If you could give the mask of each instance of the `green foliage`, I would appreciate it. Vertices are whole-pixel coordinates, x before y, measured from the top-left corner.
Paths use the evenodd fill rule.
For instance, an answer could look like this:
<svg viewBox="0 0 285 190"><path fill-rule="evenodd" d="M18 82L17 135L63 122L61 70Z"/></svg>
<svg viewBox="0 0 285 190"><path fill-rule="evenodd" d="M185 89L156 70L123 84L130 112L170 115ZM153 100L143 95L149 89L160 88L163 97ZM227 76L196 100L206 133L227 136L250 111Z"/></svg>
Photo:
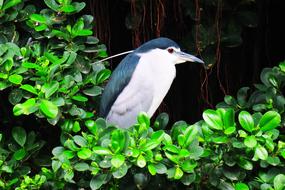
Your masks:
<svg viewBox="0 0 285 190"><path fill-rule="evenodd" d="M235 97L228 95L223 102L217 105L217 109L208 109L203 112L203 120L191 125L181 121L175 122L170 131L165 130L169 119L168 115L164 113L158 116L152 125L150 118L144 113L139 114L136 124L128 129L119 129L107 123L104 119L96 117L99 97L103 90L102 86L111 73L102 63L90 64L103 57L107 57L106 47L100 44L98 39L92 36L93 18L89 15L79 15L80 11L85 7L85 3L68 0L44 0L42 9L34 2L15 0L0 0L0 92L13 106L12 111L15 117L29 115L35 123L31 127L52 129L53 124L61 133L60 139L47 143L47 149L52 147L52 153L40 151L45 143L32 131L27 130L29 126L0 129L0 189L68 189L69 187L89 189L120 189L124 188L137 189L151 188L182 189L186 186L190 189L233 189L237 190L258 189L284 189L284 161L285 157L284 116L285 99L282 91L285 81L285 63L283 62L277 67L264 69L261 74L262 84L256 84L253 90L247 87L241 88ZM236 18L253 18L242 9L229 16L229 21L225 23L227 38L222 35L221 43L233 46L240 43L240 28ZM199 47L204 51L218 42L211 36L213 23L205 23L202 19L200 43ZM217 7L216 1L202 1L205 7ZM253 19L242 19L240 24L249 26L255 23ZM0 125L9 126L12 121L5 118ZM222 4L229 9L223 9L228 14L235 6Z"/></svg>
<svg viewBox="0 0 285 190"><path fill-rule="evenodd" d="M5 190L12 189L22 190L31 189L27 187L31 187L34 189L38 189L45 181L45 177L38 174L31 178L30 175L31 171L36 169L37 166L31 163L31 160L35 160L35 157L44 145L45 143L44 141L40 140L34 131L27 133L25 129L21 127L13 127L10 136L9 134L10 138L6 139L0 134L0 187Z"/></svg>
<svg viewBox="0 0 285 190"><path fill-rule="evenodd" d="M90 188L94 189L98 189L103 185L124 177L132 167L143 168L147 168L150 175L165 174L168 179L183 179L183 183L189 184L190 176L195 175L195 169L203 152L203 148L199 146L198 137L198 129L196 125L189 126L184 123L177 123L174 127L171 136L162 130L154 131L150 126L150 121L146 114L141 113L138 117L138 124L128 130L118 129L113 126L107 126L104 120L98 118L96 121L88 120L85 124L89 130L78 135L70 136L64 138L63 146L54 148L53 152L54 158L52 164L53 170L59 177L71 183L78 180L75 176L81 176L77 173L84 172L88 177L84 183L86 185L90 179Z"/></svg>

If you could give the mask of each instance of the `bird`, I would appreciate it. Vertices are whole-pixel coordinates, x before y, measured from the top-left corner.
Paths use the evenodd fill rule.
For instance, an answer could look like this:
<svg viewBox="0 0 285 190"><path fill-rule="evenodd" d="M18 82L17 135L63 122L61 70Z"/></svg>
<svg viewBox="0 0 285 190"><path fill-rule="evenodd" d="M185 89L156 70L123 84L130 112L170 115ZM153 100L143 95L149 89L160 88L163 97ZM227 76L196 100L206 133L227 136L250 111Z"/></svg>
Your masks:
<svg viewBox="0 0 285 190"><path fill-rule="evenodd" d="M169 90L176 75L176 70L175 65L186 62L196 62L204 64L204 61L190 54L183 52L175 41L165 37L159 37L146 42L127 55L122 60L112 73L105 87L101 97L99 112L99 116L105 118L108 123L119 127L120 128L128 128L137 123L137 117L140 112L144 112L151 118L163 100Z"/></svg>

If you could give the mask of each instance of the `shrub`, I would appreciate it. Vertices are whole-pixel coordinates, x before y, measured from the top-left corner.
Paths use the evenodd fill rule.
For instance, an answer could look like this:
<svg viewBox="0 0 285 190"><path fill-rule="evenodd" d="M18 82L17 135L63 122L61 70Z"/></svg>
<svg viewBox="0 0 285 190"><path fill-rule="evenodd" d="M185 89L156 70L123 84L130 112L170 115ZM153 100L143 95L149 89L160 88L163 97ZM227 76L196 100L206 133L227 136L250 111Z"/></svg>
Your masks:
<svg viewBox="0 0 285 190"><path fill-rule="evenodd" d="M149 117L142 112L138 117L138 123L128 129L120 129L106 123L104 119L97 117L96 110L104 81L110 76L110 70L106 69L104 64L95 61L107 56L105 46L100 44L98 39L92 36L92 16L78 14L85 6L85 2L73 2L69 0L46 0L42 3L18 0L0 1L0 38L0 93L13 105L12 112L15 116L30 117L33 127L46 128L58 127L61 134L60 139L50 140L45 144L40 133L29 129L26 123L20 120L15 127L0 131L0 188L5 189L76 189L80 188L103 189L141 189L148 188L187 189L233 189L237 190L256 189L283 189L285 184L284 167L285 152L284 125L284 111L285 99L282 91L284 86L285 76L284 62L277 67L264 69L261 74L262 84L256 84L253 90L247 87L242 88L238 91L237 98L226 96L223 102L218 104L216 109L208 109L203 112L203 120L191 125L181 121L175 123L169 131L164 129L168 122L168 116L161 113L152 125ZM10 125L11 120L5 119L9 110L8 106L0 112L6 113L0 127ZM47 151L52 146L52 152ZM44 6L48 8L39 9Z"/></svg>

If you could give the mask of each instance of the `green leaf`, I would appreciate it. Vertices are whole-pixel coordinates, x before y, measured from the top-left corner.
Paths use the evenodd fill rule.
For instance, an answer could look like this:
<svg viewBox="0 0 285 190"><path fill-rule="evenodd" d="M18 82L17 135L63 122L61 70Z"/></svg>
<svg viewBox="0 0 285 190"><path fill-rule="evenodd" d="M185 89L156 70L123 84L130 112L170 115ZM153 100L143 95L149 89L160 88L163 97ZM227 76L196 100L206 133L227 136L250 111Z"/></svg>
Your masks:
<svg viewBox="0 0 285 190"><path fill-rule="evenodd" d="M164 164L160 163L156 163L158 164L154 164L155 169L156 167L156 172L159 174L165 174L167 172L167 168Z"/></svg>
<svg viewBox="0 0 285 190"><path fill-rule="evenodd" d="M235 190L249 190L249 187L244 183L239 183L235 184Z"/></svg>
<svg viewBox="0 0 285 190"><path fill-rule="evenodd" d="M211 110L209 109L203 112L203 118L208 125L213 129L219 130L223 130L223 123L221 118L219 114L214 110Z"/></svg>
<svg viewBox="0 0 285 190"><path fill-rule="evenodd" d="M116 170L112 172L113 177L117 179L124 177L127 173L128 169L128 167L125 162L121 167L117 168Z"/></svg>
<svg viewBox="0 0 285 190"><path fill-rule="evenodd" d="M259 145L257 145L257 147L255 149L255 156L253 157L256 157L262 160L266 160L268 156L268 152L267 151L263 146Z"/></svg>
<svg viewBox="0 0 285 190"><path fill-rule="evenodd" d="M157 171L156 173L156 169L154 165L153 164L149 164L148 166L148 170L150 173L150 174L154 176L155 174L156 176Z"/></svg>
<svg viewBox="0 0 285 190"><path fill-rule="evenodd" d="M8 97L9 102L14 105L18 103L22 100L23 96L22 91L20 89L16 88L16 89L11 90Z"/></svg>
<svg viewBox="0 0 285 190"><path fill-rule="evenodd" d="M224 134L229 135L233 134L236 130L236 127L232 126L234 127L229 127L224 130Z"/></svg>
<svg viewBox="0 0 285 190"><path fill-rule="evenodd" d="M23 79L23 77L22 76L17 74L12 74L14 75L10 75L8 79L11 83L19 85L17 84L21 84L21 83Z"/></svg>
<svg viewBox="0 0 285 190"><path fill-rule="evenodd" d="M55 118L57 116L58 112L59 111L57 106L53 103L51 101L45 100L41 100L40 107L39 107L40 109L43 113L45 115L49 118Z"/></svg>
<svg viewBox="0 0 285 190"><path fill-rule="evenodd" d="M12 128L12 136L15 141L21 146L23 147L25 145L27 136L26 131L21 127L16 127Z"/></svg>
<svg viewBox="0 0 285 190"><path fill-rule="evenodd" d="M174 177L174 179L179 180L177 179L181 179L184 173L183 172L179 167L176 167Z"/></svg>
<svg viewBox="0 0 285 190"><path fill-rule="evenodd" d="M89 36L93 34L93 31L88 29L83 29L81 30L76 33L78 37L79 36Z"/></svg>
<svg viewBox="0 0 285 190"><path fill-rule="evenodd" d="M6 11L5 10L17 5L18 4L22 2L22 0L6 0L3 6L2 7L2 11Z"/></svg>
<svg viewBox="0 0 285 190"><path fill-rule="evenodd" d="M51 9L57 12L58 12L59 8L59 6L56 2L55 0L44 0L45 4Z"/></svg>
<svg viewBox="0 0 285 190"><path fill-rule="evenodd" d="M120 154L117 154L112 157L111 162L112 166L116 167L114 168L119 168L120 167L124 164L125 160L125 157L124 156Z"/></svg>
<svg viewBox="0 0 285 190"><path fill-rule="evenodd" d="M12 58L8 58L4 63L4 67L7 72L9 72L12 68L14 64L14 60Z"/></svg>
<svg viewBox="0 0 285 190"><path fill-rule="evenodd" d="M122 151L125 147L126 138L125 136L125 132L121 130L114 130L111 134L111 146L112 150L116 153Z"/></svg>
<svg viewBox="0 0 285 190"><path fill-rule="evenodd" d="M184 143L184 147L186 147L190 145L198 136L199 135L197 135L199 131L198 130L198 126L196 125L192 125L188 127L187 128L185 132L185 137L186 141Z"/></svg>
<svg viewBox="0 0 285 190"><path fill-rule="evenodd" d="M285 186L285 175L283 174L277 174L279 175L275 176L273 183L274 183L274 190L284 190Z"/></svg>
<svg viewBox="0 0 285 190"><path fill-rule="evenodd" d="M98 146L94 146L92 149L93 152L98 155L112 155L112 152L107 148Z"/></svg>
<svg viewBox="0 0 285 190"><path fill-rule="evenodd" d="M107 177L107 174L101 174L99 175L98 175L92 178L90 182L90 187L92 190L96 190L100 188L104 183L106 183L105 181Z"/></svg>
<svg viewBox="0 0 285 190"><path fill-rule="evenodd" d="M53 95L59 88L59 83L56 81L52 81L52 82L44 84L42 87L42 90L45 94L45 98L47 98L47 99Z"/></svg>
<svg viewBox="0 0 285 190"><path fill-rule="evenodd" d="M86 139L81 136L77 135L76 134L73 138L74 142L81 147L87 147L88 143Z"/></svg>
<svg viewBox="0 0 285 190"><path fill-rule="evenodd" d="M107 69L102 69L104 70L99 71L97 75L96 76L96 84L99 84L103 82L109 78L111 74L111 71Z"/></svg>
<svg viewBox="0 0 285 190"><path fill-rule="evenodd" d="M249 171L253 169L253 164L249 161L245 159L241 158L238 164L240 167L246 169L244 170L249 170Z"/></svg>
<svg viewBox="0 0 285 190"><path fill-rule="evenodd" d="M68 4L70 5L66 5L62 6L60 10L66 13L71 13L76 11L76 8L72 5Z"/></svg>
<svg viewBox="0 0 285 190"><path fill-rule="evenodd" d="M74 166L74 169L78 171L82 171L80 172L85 171L89 170L89 165L87 163L83 162L78 162L80 163L76 163Z"/></svg>
<svg viewBox="0 0 285 190"><path fill-rule="evenodd" d="M35 98L31 98L27 100L24 103L20 104L16 104L13 109L13 112L15 116L18 116L22 114L26 114L27 115L36 111L39 108L36 105L36 100Z"/></svg>
<svg viewBox="0 0 285 190"><path fill-rule="evenodd" d="M254 148L257 144L257 140L256 140L255 136L248 136L244 139L244 143L247 147L252 148Z"/></svg>
<svg viewBox="0 0 285 190"><path fill-rule="evenodd" d="M46 23L47 21L47 19L43 16L39 14L32 14L31 16L30 14L30 19L35 22L42 23Z"/></svg>
<svg viewBox="0 0 285 190"><path fill-rule="evenodd" d="M103 90L103 88L98 86L94 86L91 88L83 90L83 92L85 95L92 96L92 97L97 96L101 94Z"/></svg>
<svg viewBox="0 0 285 190"><path fill-rule="evenodd" d="M26 150L22 148L22 149L17 150L13 155L13 158L16 160L22 160L27 154Z"/></svg>
<svg viewBox="0 0 285 190"><path fill-rule="evenodd" d="M254 129L254 121L252 116L251 115L251 114L246 111L241 111L238 117L240 123L243 129L244 129L249 132L252 132Z"/></svg>
<svg viewBox="0 0 285 190"><path fill-rule="evenodd" d="M149 127L150 125L150 119L148 115L144 112L140 112L137 118L139 124L145 126L145 127Z"/></svg>
<svg viewBox="0 0 285 190"><path fill-rule="evenodd" d="M80 125L78 121L75 121L73 126L72 131L75 133L79 132L81 129Z"/></svg>
<svg viewBox="0 0 285 190"><path fill-rule="evenodd" d="M25 85L21 85L20 88L27 91L36 95L38 95L38 93L36 89L32 86L28 84L23 84Z"/></svg>
<svg viewBox="0 0 285 190"><path fill-rule="evenodd" d="M262 117L259 122L259 126L262 132L263 130L263 132L271 130L279 126L281 121L281 118L279 113L274 111L269 111L265 113Z"/></svg>
<svg viewBox="0 0 285 190"><path fill-rule="evenodd" d="M86 148L82 148L81 150L77 152L77 156L81 159L85 159L83 160L90 158L92 154L92 151L90 149Z"/></svg>
<svg viewBox="0 0 285 190"><path fill-rule="evenodd" d="M237 100L239 105L241 106L245 106L247 102L246 100L247 98L247 94L250 88L248 87L244 87L240 89L239 89L237 93Z"/></svg>
<svg viewBox="0 0 285 190"><path fill-rule="evenodd" d="M226 109L224 114L223 116L223 120L225 128L226 129L230 127L233 127L235 125L234 118L235 120L234 110L232 109Z"/></svg>
<svg viewBox="0 0 285 190"><path fill-rule="evenodd" d="M56 160L52 160L52 170L55 172L61 167L62 163L61 162Z"/></svg>
<svg viewBox="0 0 285 190"><path fill-rule="evenodd" d="M72 99L80 102L87 102L88 100L89 99L84 96L78 95L74 96L72 96Z"/></svg>
<svg viewBox="0 0 285 190"><path fill-rule="evenodd" d="M84 29L84 23L82 18L81 18L79 19L78 19L74 26L72 28L71 34L75 36L78 36L78 32Z"/></svg>
<svg viewBox="0 0 285 190"><path fill-rule="evenodd" d="M137 158L137 162L136 162L139 167L142 168L146 166L146 160L144 156L142 155L141 155Z"/></svg>

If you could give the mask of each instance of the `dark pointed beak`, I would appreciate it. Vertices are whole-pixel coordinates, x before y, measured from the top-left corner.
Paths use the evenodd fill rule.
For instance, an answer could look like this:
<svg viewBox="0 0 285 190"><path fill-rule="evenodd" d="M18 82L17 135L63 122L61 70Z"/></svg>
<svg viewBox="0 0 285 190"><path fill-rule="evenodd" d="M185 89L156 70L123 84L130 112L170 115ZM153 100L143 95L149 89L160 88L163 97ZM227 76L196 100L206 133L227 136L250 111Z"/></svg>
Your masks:
<svg viewBox="0 0 285 190"><path fill-rule="evenodd" d="M175 52L176 55L182 60L192 62L196 62L200 63L205 64L204 61L190 54L180 51L181 52Z"/></svg>

